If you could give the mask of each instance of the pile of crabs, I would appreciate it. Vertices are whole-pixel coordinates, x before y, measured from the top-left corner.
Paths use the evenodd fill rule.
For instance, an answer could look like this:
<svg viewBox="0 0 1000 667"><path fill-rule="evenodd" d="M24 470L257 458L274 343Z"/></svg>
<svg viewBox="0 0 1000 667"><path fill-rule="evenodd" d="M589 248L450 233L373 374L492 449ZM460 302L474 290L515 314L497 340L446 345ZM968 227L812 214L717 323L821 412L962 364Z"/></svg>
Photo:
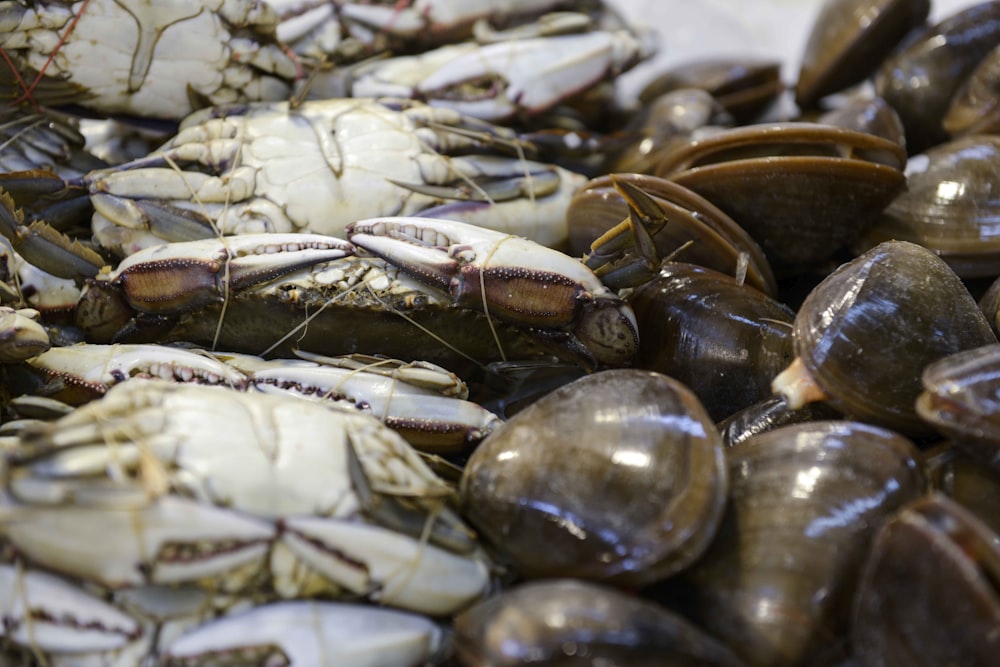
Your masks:
<svg viewBox="0 0 1000 667"><path fill-rule="evenodd" d="M816 17L796 82L782 82L780 62L734 59L693 62L658 75L630 106L615 95L615 77L653 54L655 39L598 2L402 2L7 0L0 3L0 251L0 664L57 666L246 665L987 665L1000 649L1000 234L1000 74L1000 2L979 2L933 23L929 0L827 0ZM796 116L766 122L791 98Z"/></svg>

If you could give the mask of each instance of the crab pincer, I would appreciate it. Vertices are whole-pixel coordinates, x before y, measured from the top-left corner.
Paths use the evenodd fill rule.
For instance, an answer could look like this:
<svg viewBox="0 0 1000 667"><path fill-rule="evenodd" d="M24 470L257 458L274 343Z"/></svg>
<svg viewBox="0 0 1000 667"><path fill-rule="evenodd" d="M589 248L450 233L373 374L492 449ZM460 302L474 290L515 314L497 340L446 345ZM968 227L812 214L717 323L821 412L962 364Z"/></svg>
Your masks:
<svg viewBox="0 0 1000 667"><path fill-rule="evenodd" d="M482 310L500 319L529 328L541 335L564 338L567 345L577 348L597 366L627 365L638 347L637 323L630 307L607 287L581 262L562 253L522 238L467 224L447 220L413 217L386 217L358 221L347 226L347 235L351 242L395 265L420 280L449 293L455 306Z"/></svg>

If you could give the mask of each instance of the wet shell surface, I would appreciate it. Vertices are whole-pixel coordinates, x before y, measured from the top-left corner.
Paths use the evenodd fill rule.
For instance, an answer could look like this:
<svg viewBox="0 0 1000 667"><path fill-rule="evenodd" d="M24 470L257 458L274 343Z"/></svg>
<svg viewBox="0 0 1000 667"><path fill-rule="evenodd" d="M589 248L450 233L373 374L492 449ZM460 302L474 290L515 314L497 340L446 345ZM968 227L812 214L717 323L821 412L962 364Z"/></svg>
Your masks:
<svg viewBox="0 0 1000 667"><path fill-rule="evenodd" d="M837 269L811 291L797 313L793 334L796 358L835 408L855 418L913 434L927 434L933 431L916 413L914 404L922 389L920 375L927 365L950 354L997 342L988 322L960 279L941 259L924 247L903 241L886 241ZM786 395L794 406L797 402L785 383L786 377L778 376L774 388Z"/></svg>
<svg viewBox="0 0 1000 667"><path fill-rule="evenodd" d="M463 664L502 667L530 664L561 665L624 665L650 667L697 665L704 667L738 667L743 664L731 651L675 613L663 607L613 588L581 580L556 579L523 583L478 603L455 618L454 646Z"/></svg>
<svg viewBox="0 0 1000 667"><path fill-rule="evenodd" d="M527 578L571 576L635 586L649 583L686 567L702 553L716 530L725 500L726 474L721 438L696 396L679 382L661 374L633 369L618 369L592 374L559 388L524 409L484 440L468 460L460 483L462 510L501 562Z"/></svg>
<svg viewBox="0 0 1000 667"><path fill-rule="evenodd" d="M917 461L917 450L909 440L888 430L848 421L820 421L780 428L755 436L726 450L730 477L730 501L715 540L702 559L678 578L679 602L695 621L754 665L823 665L831 658L843 658L852 600L863 561L880 522L924 491L924 479Z"/></svg>

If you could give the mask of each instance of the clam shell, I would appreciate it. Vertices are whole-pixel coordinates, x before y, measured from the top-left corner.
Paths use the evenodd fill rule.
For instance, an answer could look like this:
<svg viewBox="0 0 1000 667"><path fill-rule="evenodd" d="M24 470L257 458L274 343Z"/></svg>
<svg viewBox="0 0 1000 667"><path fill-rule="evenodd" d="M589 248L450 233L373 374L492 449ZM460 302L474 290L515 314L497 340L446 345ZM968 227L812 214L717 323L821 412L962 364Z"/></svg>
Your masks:
<svg viewBox="0 0 1000 667"><path fill-rule="evenodd" d="M926 365L951 354L997 341L988 323L959 277L939 258L926 248L903 241L890 241L881 244L838 268L811 291L797 313L793 337L797 356L828 397L829 402L844 414L912 434L925 434L932 430L915 412L914 402L922 390L920 375Z"/></svg>
<svg viewBox="0 0 1000 667"><path fill-rule="evenodd" d="M463 664L502 667L541 663L551 666L620 665L651 667L698 665L705 667L737 667L743 663L723 645L668 609L609 587L579 580L557 579L523 583L479 603L457 616L454 623L454 645Z"/></svg>
<svg viewBox="0 0 1000 667"><path fill-rule="evenodd" d="M976 459L1000 471L1000 344L992 344L950 355L926 366L922 375L923 391L917 399L916 410L921 417Z"/></svg>
<svg viewBox="0 0 1000 667"><path fill-rule="evenodd" d="M941 123L956 92L981 61L1000 41L1000 1L980 3L958 12L924 32L921 37L883 62L874 76L876 92L897 110L906 130L908 149L914 154L950 138Z"/></svg>
<svg viewBox="0 0 1000 667"><path fill-rule="evenodd" d="M728 214L759 243L775 269L811 265L829 258L836 250L851 241L871 222L904 186L905 153L897 143L867 133L812 123L780 123L737 128L692 141L663 158L655 173L697 192Z"/></svg>
<svg viewBox="0 0 1000 667"><path fill-rule="evenodd" d="M730 277L702 267L676 262L663 264L658 276L636 289L628 299L635 314L642 344L636 366L668 375L682 382L697 395L713 420L717 421L770 395L772 378L790 363L794 355L792 341L793 311L759 291Z"/></svg>
<svg viewBox="0 0 1000 667"><path fill-rule="evenodd" d="M795 99L800 108L810 108L822 97L839 91L868 77L910 31L922 25L930 11L930 0L827 0L820 9L806 43L795 91Z"/></svg>
<svg viewBox="0 0 1000 667"><path fill-rule="evenodd" d="M928 248L944 259L955 272L963 278L990 277L1000 274L1000 227L996 224L1000 216L1000 190L996 187L1000 164L1000 135L973 135L940 144L910 159L906 170L907 188L891 201L877 221L866 229L852 248L858 252L890 239L910 241Z"/></svg>
<svg viewBox="0 0 1000 667"><path fill-rule="evenodd" d="M715 540L702 559L677 581L684 607L700 625L744 657L750 664L775 666L825 664L831 658L842 658L842 642L848 631L851 606L862 564L880 521L924 491L924 481L912 442L886 429L845 421L821 421L779 428L751 438L726 450L730 476L730 502Z"/></svg>
<svg viewBox="0 0 1000 667"><path fill-rule="evenodd" d="M1000 131L1000 44L980 62L955 94L942 121L943 128L953 136L977 133L995 133Z"/></svg>
<svg viewBox="0 0 1000 667"><path fill-rule="evenodd" d="M571 200L567 214L570 230L570 253L582 255L588 251L593 241L628 216L628 208L623 198L614 188L612 178L625 180L641 188L660 204L669 222L654 238L658 255L663 258L671 255L689 241L694 241L675 258L735 276L743 253L747 259L746 282L771 296L778 292L774 275L762 249L741 226L709 201L690 190L665 179L643 174L610 174L590 180Z"/></svg>
<svg viewBox="0 0 1000 667"><path fill-rule="evenodd" d="M677 381L660 374L632 369L597 372L561 387L521 411L483 441L468 459L459 488L463 511L498 558L525 577L576 577L638 586L660 579L689 565L705 550L720 520L725 499L726 473L720 436L693 393Z"/></svg>
<svg viewBox="0 0 1000 667"><path fill-rule="evenodd" d="M1000 596L996 587L1000 576L1000 549L997 535L962 507L940 494L934 494L911 503L881 528L866 564L852 624L852 645L856 659L861 666L898 665L937 667L941 665L993 665L1000 650Z"/></svg>

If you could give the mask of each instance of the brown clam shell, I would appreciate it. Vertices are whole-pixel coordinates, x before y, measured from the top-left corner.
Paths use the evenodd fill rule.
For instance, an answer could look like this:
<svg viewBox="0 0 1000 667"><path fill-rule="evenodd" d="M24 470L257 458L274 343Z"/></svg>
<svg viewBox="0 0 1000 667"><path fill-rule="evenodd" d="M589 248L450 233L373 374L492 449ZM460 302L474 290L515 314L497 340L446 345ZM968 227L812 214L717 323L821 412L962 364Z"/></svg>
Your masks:
<svg viewBox="0 0 1000 667"><path fill-rule="evenodd" d="M879 68L874 78L877 93L893 106L899 114L906 129L908 151L918 153L949 138L941 122L956 92L981 61L1000 41L1000 1L980 3L956 13L929 29L917 40L885 60Z"/></svg>
<svg viewBox="0 0 1000 667"><path fill-rule="evenodd" d="M669 256L690 240L694 242L676 257L682 261L703 266L732 275L736 274L742 253L747 257L746 282L771 296L777 293L776 281L764 252L739 224L710 202L693 191L665 179L643 174L620 174L606 175L590 180L574 195L567 212L570 231L570 253L576 255L586 254L594 240L627 217L628 208L623 198L614 187L612 178L625 180L641 188L658 202L669 222L654 238L657 252L662 259Z"/></svg>
<svg viewBox="0 0 1000 667"><path fill-rule="evenodd" d="M916 412L935 428L976 459L1000 471L1000 344L992 344L950 355L926 366L922 375L923 390L916 402Z"/></svg>
<svg viewBox="0 0 1000 667"><path fill-rule="evenodd" d="M861 667L888 665L939 667L943 665L993 665L1000 650L1000 599L997 584L1000 579L1000 539L972 514L945 496L936 493L913 502L884 524L877 536L864 571L852 624L852 642L855 658Z"/></svg>
<svg viewBox="0 0 1000 667"><path fill-rule="evenodd" d="M862 229L875 220L880 212L904 186L905 152L896 143L867 133L813 123L774 123L725 130L672 151L662 160L655 173L690 189L712 202L739 223L761 246L774 268L809 266L828 258L839 248L853 240Z"/></svg>
<svg viewBox="0 0 1000 667"><path fill-rule="evenodd" d="M902 241L890 241L881 244L838 268L812 290L798 311L795 322L794 339L796 355L836 409L855 418L913 434L924 434L933 430L915 413L915 400L922 390L920 375L926 365L954 353L996 342L996 338L968 290L946 263L924 247Z"/></svg>
<svg viewBox="0 0 1000 667"><path fill-rule="evenodd" d="M875 223L866 228L852 248L856 253L890 239L911 241L928 248L944 259L958 275L964 278L987 277L1000 274L1000 229L997 224L1000 214L1000 191L997 187L997 176L1000 172L1000 135L972 135L940 144L910 159L906 170L907 188L888 205Z"/></svg>
<svg viewBox="0 0 1000 667"><path fill-rule="evenodd" d="M946 442L923 453L924 465L932 489L939 491L972 512L995 532L1000 533L1000 512L996 512L1000 504L1000 472L982 463L952 443Z"/></svg>
<svg viewBox="0 0 1000 667"><path fill-rule="evenodd" d="M635 290L628 300L635 314L642 344L635 366L668 375L684 383L697 395L713 420L717 421L770 395L772 378L790 363L794 355L792 341L793 311L765 294L728 276L702 267L676 262L667 262L656 277Z"/></svg>
<svg viewBox="0 0 1000 667"><path fill-rule="evenodd" d="M726 450L730 476L730 501L715 540L700 561L679 577L679 601L699 624L744 657L750 664L771 666L827 664L831 658L843 658L841 644L848 631L851 604L864 559L880 522L924 491L925 482L917 461L917 450L908 439L885 429L849 421L820 421L784 427L759 434Z"/></svg>
<svg viewBox="0 0 1000 667"><path fill-rule="evenodd" d="M640 104L648 104L665 93L684 88L696 88L710 93L734 119L738 123L750 122L765 111L778 97L785 87L781 79L781 62L769 59L708 59L695 61L675 66L646 85L639 95Z"/></svg>
<svg viewBox="0 0 1000 667"><path fill-rule="evenodd" d="M923 24L930 11L930 0L827 0L821 7L807 41L795 90L795 102L803 109L811 107L822 97L839 91L868 77L909 32Z"/></svg>
<svg viewBox="0 0 1000 667"><path fill-rule="evenodd" d="M641 667L738 667L744 663L722 644L666 608L610 587L580 580L556 579L521 583L479 603L454 618L454 644L461 664L500 667L540 664L562 667L604 665L625 665Z"/></svg>
<svg viewBox="0 0 1000 667"><path fill-rule="evenodd" d="M820 123L868 133L890 140L905 148L905 131L898 114L882 97L855 96L839 107L823 114L817 119Z"/></svg>
<svg viewBox="0 0 1000 667"><path fill-rule="evenodd" d="M955 94L942 121L943 128L953 136L977 133L995 133L1000 131L1000 44L980 62Z"/></svg>
<svg viewBox="0 0 1000 667"><path fill-rule="evenodd" d="M595 373L561 387L521 411L483 441L468 459L459 488L464 513L499 560L526 577L577 577L636 586L650 583L686 567L705 550L720 520L725 499L726 471L720 436L693 393L677 381L660 374L634 369L619 369Z"/></svg>

